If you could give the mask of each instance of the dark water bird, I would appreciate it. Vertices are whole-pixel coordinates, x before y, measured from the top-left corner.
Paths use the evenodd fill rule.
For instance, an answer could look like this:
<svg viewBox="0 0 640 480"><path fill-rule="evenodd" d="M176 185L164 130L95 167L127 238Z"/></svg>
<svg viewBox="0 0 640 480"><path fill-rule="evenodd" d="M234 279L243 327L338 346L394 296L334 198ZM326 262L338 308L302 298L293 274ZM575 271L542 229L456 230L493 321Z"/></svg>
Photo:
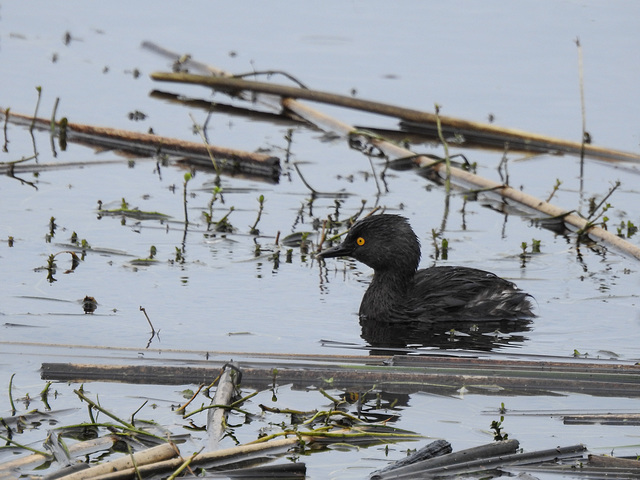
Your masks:
<svg viewBox="0 0 640 480"><path fill-rule="evenodd" d="M374 269L374 276L362 300L359 312L361 326L373 323L398 324L411 322L416 323L432 323L440 321L508 321L533 317L531 296L521 290L513 283L489 272L461 266L438 266L418 270L420 258L420 242L405 217L391 214L382 214L364 218L353 225L340 245L325 250L317 255L321 258L349 256Z"/></svg>

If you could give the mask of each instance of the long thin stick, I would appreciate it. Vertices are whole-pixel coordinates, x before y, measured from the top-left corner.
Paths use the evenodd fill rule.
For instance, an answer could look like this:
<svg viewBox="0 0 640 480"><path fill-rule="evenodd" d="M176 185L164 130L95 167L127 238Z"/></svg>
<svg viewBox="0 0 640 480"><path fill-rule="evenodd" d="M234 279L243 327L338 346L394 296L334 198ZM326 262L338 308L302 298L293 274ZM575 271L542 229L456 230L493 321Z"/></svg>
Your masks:
<svg viewBox="0 0 640 480"><path fill-rule="evenodd" d="M581 106L582 128L582 135L583 147L586 140L586 109L584 91L584 83L583 60L583 56L581 44L579 38L576 38L576 44L578 51L578 62L579 80L580 98Z"/></svg>
<svg viewBox="0 0 640 480"><path fill-rule="evenodd" d="M100 451L109 449L118 441L118 437L114 435L109 435L90 440L76 443L69 446L68 451L72 458L81 455L86 455ZM0 478L2 472L36 467L51 459L51 455L47 453L46 454L34 453L34 454L16 459L0 464Z"/></svg>
<svg viewBox="0 0 640 480"><path fill-rule="evenodd" d="M151 74L151 78L158 81L196 84L235 94L243 90L282 96L283 98L302 99L345 107L398 118L410 122L436 125L436 114L417 110L325 92L264 82L251 81L228 77L218 77L180 73L156 72ZM439 116L446 135L460 133L463 137L467 132L482 133L508 142L514 150L518 145L536 146L540 149L555 151L559 150L576 154L580 153L582 146L581 142L569 141L509 128L445 116ZM585 145L585 154L605 159L614 159L640 162L640 155L591 145Z"/></svg>
<svg viewBox="0 0 640 480"><path fill-rule="evenodd" d="M152 465L158 462L164 462L177 456L177 452L174 446L170 443L166 443L158 446L137 452L133 454L134 460L127 456L121 457L115 460L101 464L95 465L89 468L60 478L60 480L82 480L110 474L111 472L126 471L130 472L128 477L122 478L131 478L136 471L134 467L134 462L138 466L137 470L142 472L145 466L150 464ZM178 458L173 461L177 464L176 468L182 464L182 460Z"/></svg>
<svg viewBox="0 0 640 480"><path fill-rule="evenodd" d="M69 122L66 129L68 141L125 151L140 155L154 156L160 153L187 157L194 162L206 166L211 166L211 159L210 155L214 155L220 167L224 167L235 172L239 172L277 178L280 172L280 165L277 157L218 146L210 145L151 134L123 130ZM43 130L50 130L52 122L48 119L36 118L11 112L9 122L20 125L28 125L32 120L37 128ZM7 117L6 111L0 110L0 118Z"/></svg>
<svg viewBox="0 0 640 480"><path fill-rule="evenodd" d="M121 419L109 411L103 408L84 395L84 393L76 389L74 392L77 395L83 400L88 403L91 407L103 413L114 420L120 423L126 427L130 429L136 429L133 425Z"/></svg>

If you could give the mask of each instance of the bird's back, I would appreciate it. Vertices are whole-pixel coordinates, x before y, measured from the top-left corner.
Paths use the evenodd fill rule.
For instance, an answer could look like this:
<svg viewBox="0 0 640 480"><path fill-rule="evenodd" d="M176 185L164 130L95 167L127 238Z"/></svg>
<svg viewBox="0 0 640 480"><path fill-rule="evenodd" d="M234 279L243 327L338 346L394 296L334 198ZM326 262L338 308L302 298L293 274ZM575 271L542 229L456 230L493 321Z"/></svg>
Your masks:
<svg viewBox="0 0 640 480"><path fill-rule="evenodd" d="M512 282L503 279L492 273L472 268L455 266L438 266L417 271L413 282L409 287L404 298L398 300L396 307L390 312L388 321L451 321L486 320L528 318L534 316L529 295L518 289Z"/></svg>

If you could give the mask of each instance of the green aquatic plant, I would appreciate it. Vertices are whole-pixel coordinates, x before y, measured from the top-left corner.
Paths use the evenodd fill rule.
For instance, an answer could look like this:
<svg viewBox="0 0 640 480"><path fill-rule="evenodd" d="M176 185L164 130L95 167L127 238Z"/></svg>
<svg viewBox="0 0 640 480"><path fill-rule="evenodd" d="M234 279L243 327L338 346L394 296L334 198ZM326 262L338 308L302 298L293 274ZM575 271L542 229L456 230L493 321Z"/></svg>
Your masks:
<svg viewBox="0 0 640 480"><path fill-rule="evenodd" d="M507 433L502 430L504 419L504 414L506 410L503 402L499 411L501 415L499 421L495 420L491 422L490 428L494 433L494 441L503 441L508 440L509 436Z"/></svg>
<svg viewBox="0 0 640 480"><path fill-rule="evenodd" d="M188 172L184 174L183 193L183 202L184 212L185 222L185 226L189 225L188 217L187 196L187 186L188 182L192 179L192 173Z"/></svg>
<svg viewBox="0 0 640 480"><path fill-rule="evenodd" d="M442 235L436 229L432 229L431 233L432 237L432 241L434 248L434 260L442 259L443 260L448 260L448 241L446 238L442 238L439 245L438 240Z"/></svg>
<svg viewBox="0 0 640 480"><path fill-rule="evenodd" d="M170 216L159 212L151 211L144 211L140 210L136 207L131 207L125 198L121 198L121 203L119 208L104 210L102 202L98 202L98 211L100 212L99 216L122 216L123 219L128 217L140 220L164 220L170 218Z"/></svg>
<svg viewBox="0 0 640 480"><path fill-rule="evenodd" d="M445 238L443 238L441 244L441 249L442 251L441 256L443 260L448 260L448 240Z"/></svg>
<svg viewBox="0 0 640 480"><path fill-rule="evenodd" d="M634 223L629 220L625 221L622 221L619 227L617 227L617 235L622 238L630 238L634 236L637 232L638 228Z"/></svg>
<svg viewBox="0 0 640 480"><path fill-rule="evenodd" d="M232 205L227 213L227 214L222 217L218 222L215 222L215 230L218 232L229 233L233 232L234 228L232 224L230 223L229 218L230 214L234 211L234 207Z"/></svg>
<svg viewBox="0 0 640 480"><path fill-rule="evenodd" d="M46 243L51 243L51 241L55 235L55 231L57 227L56 223L55 222L55 217L51 216L49 223L49 232L45 235L45 239Z"/></svg>
<svg viewBox="0 0 640 480"><path fill-rule="evenodd" d="M254 224L250 228L250 234L255 235L259 235L260 232L257 226L261 218L262 213L264 208L264 201L265 203L264 195L260 195L258 198L259 206L257 217Z"/></svg>
<svg viewBox="0 0 640 480"><path fill-rule="evenodd" d="M157 249L153 244L150 248L149 255L147 258L139 258L135 259L130 262L132 265L139 266L152 265L157 263L159 261L155 257L157 253Z"/></svg>
<svg viewBox="0 0 640 480"><path fill-rule="evenodd" d="M268 258L273 262L273 270L277 270L279 268L280 264L280 252L281 251L277 250Z"/></svg>
<svg viewBox="0 0 640 480"><path fill-rule="evenodd" d="M560 179L556 179L556 182L549 196L547 197L546 202L549 203L553 197L559 189L559 188L562 184L562 182Z"/></svg>
<svg viewBox="0 0 640 480"><path fill-rule="evenodd" d="M301 253L306 254L310 253L309 252L309 247L311 242L308 240L309 232L302 232L300 244L300 249Z"/></svg>
<svg viewBox="0 0 640 480"><path fill-rule="evenodd" d="M616 181L609 191L600 202L596 204L596 198L592 196L589 200L589 214L587 218L587 222L584 227L577 231L578 238L581 239L585 236L592 227L599 226L607 231L607 223L609 219L605 214L612 206L607 200L621 184L621 181Z"/></svg>
<svg viewBox="0 0 640 480"><path fill-rule="evenodd" d="M537 254L541 253L541 240L532 239L531 248L528 252L529 247L528 243L523 241L520 246L522 251L519 256L522 262L521 264L521 268L526 268L526 263L530 258L531 254Z"/></svg>
<svg viewBox="0 0 640 480"><path fill-rule="evenodd" d="M208 204L208 211L203 213L204 218L207 223L207 231L209 231L214 223L213 220L213 208L216 201L220 199L221 203L225 203L222 194L222 187L216 185L212 191L212 195L211 199Z"/></svg>
<svg viewBox="0 0 640 480"><path fill-rule="evenodd" d="M65 116L60 120L59 125L58 140L61 151L66 151L67 145L67 140L68 120Z"/></svg>
<svg viewBox="0 0 640 480"><path fill-rule="evenodd" d="M533 239L532 238L531 253L541 253L540 247L541 245L541 240Z"/></svg>
<svg viewBox="0 0 640 480"><path fill-rule="evenodd" d="M79 265L82 259L73 251L65 250L66 251L61 251L54 254L50 254L47 259L47 264L43 267L36 268L35 271L43 270L47 271L47 280L50 284L58 280L53 276L57 273L57 269L56 256L63 254L69 254L71 257L71 268L65 271L64 273L72 273Z"/></svg>

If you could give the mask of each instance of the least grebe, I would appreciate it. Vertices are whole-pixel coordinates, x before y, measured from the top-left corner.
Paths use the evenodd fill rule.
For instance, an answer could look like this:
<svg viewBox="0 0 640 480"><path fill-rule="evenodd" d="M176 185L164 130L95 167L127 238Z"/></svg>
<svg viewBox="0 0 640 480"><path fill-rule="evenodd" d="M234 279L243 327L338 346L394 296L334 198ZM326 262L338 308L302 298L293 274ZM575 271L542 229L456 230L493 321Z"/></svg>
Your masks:
<svg viewBox="0 0 640 480"><path fill-rule="evenodd" d="M374 276L361 302L359 313L361 321L391 322L454 320L491 320L500 319L509 320L534 316L529 295L517 288L515 284L499 277L492 273L472 268L456 266L439 266L418 270L420 258L420 242L405 217L391 214L381 214L362 219L353 225L343 242L318 254L322 258L349 256L374 269Z"/></svg>

